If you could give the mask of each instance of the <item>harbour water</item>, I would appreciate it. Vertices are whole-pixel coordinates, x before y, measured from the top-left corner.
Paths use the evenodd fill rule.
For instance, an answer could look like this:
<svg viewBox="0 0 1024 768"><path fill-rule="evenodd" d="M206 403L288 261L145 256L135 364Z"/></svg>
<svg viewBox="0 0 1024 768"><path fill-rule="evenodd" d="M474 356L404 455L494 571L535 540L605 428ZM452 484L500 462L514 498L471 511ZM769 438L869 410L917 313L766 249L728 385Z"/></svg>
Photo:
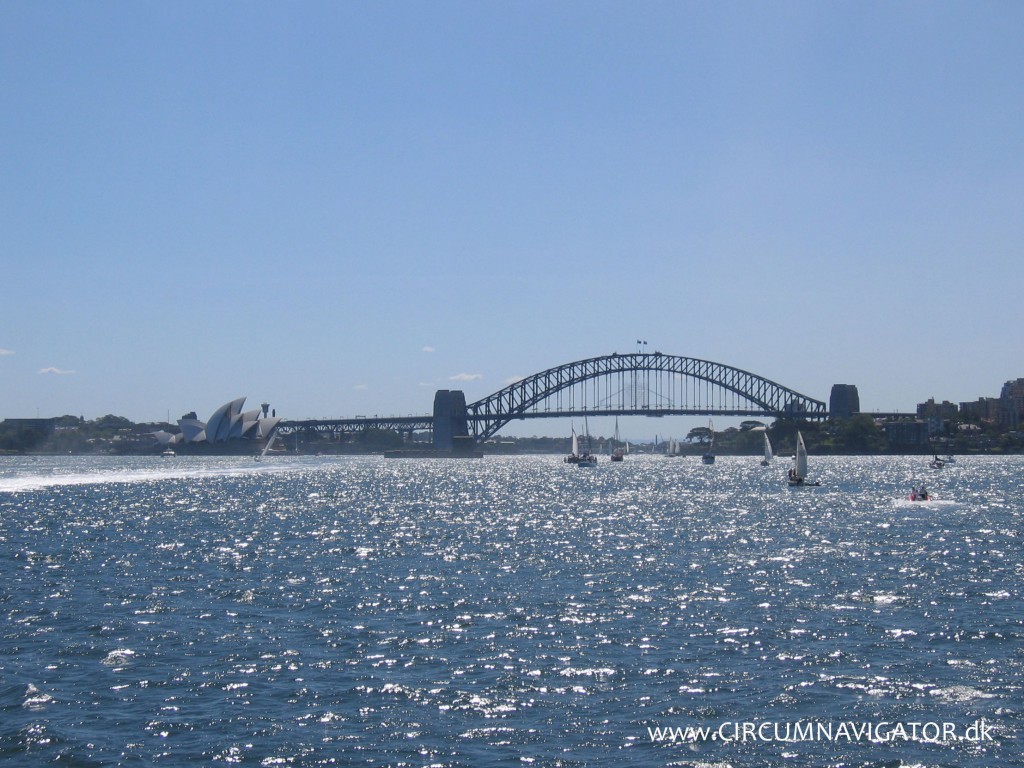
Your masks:
<svg viewBox="0 0 1024 768"><path fill-rule="evenodd" d="M1020 766L1024 723L1024 457L962 459L936 471L921 457L812 458L811 474L821 488L788 489L785 460L761 468L758 457L719 457L717 463L640 456L583 470L550 456L474 460L385 460L377 457L288 459L0 457L0 760L13 765L504 766ZM907 500L911 485L924 480L936 498L924 503Z"/></svg>

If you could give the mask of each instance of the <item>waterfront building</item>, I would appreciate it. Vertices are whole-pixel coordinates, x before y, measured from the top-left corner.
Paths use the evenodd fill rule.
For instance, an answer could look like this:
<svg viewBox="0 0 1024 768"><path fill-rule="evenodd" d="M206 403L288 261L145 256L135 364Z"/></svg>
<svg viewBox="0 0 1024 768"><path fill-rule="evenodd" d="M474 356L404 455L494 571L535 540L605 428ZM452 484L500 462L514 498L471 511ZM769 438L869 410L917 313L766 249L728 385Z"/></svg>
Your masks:
<svg viewBox="0 0 1024 768"><path fill-rule="evenodd" d="M890 446L920 448L929 446L929 428L927 422L916 420L914 421L891 421L885 423L886 438Z"/></svg>
<svg viewBox="0 0 1024 768"><path fill-rule="evenodd" d="M1024 417L1024 378L1005 382L1002 388L999 400L1000 405L999 420L1000 426L1012 429L1019 427Z"/></svg>
<svg viewBox="0 0 1024 768"><path fill-rule="evenodd" d="M266 440L281 421L281 417L260 415L266 413L266 408L242 411L246 398L242 397L219 406L206 422L200 421L194 412L187 414L177 421L180 433L175 434L161 430L152 434L162 447L203 447L220 445L226 447L230 444L237 444L241 441L253 443Z"/></svg>
<svg viewBox="0 0 1024 768"><path fill-rule="evenodd" d="M982 422L994 422L998 421L1000 406L999 398L983 397L975 401L961 402L959 406L961 416L966 419Z"/></svg>

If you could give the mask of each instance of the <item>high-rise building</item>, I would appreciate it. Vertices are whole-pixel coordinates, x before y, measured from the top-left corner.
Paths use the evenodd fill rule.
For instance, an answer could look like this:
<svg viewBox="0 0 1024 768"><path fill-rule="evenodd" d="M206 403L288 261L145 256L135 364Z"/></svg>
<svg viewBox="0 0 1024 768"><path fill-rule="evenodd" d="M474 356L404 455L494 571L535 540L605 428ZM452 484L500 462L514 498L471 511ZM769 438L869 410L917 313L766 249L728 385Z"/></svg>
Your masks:
<svg viewBox="0 0 1024 768"><path fill-rule="evenodd" d="M1010 428L1018 428L1024 418L1024 377L1019 379L1006 382L1002 387L1000 395L999 423L1003 426Z"/></svg>

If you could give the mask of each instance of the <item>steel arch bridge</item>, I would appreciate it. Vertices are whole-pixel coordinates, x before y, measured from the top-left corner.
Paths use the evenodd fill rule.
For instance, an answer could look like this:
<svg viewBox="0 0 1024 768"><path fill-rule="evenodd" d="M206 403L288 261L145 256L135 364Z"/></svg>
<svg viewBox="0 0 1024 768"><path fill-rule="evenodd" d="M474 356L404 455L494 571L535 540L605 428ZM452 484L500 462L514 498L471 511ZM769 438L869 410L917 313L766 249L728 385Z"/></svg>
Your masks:
<svg viewBox="0 0 1024 768"><path fill-rule="evenodd" d="M822 419L828 416L826 404L750 372L716 362L655 352L647 353L615 354L582 360L554 367L520 380L489 396L466 406L469 425L476 441L487 439L513 420L532 418L597 415L716 415Z"/></svg>

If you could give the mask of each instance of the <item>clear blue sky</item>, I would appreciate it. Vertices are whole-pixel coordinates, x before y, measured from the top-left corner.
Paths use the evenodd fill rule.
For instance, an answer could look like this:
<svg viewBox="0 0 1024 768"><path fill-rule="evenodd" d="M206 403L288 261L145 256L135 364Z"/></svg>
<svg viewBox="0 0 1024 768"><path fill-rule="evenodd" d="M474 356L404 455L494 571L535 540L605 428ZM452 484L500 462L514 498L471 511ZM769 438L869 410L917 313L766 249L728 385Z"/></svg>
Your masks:
<svg viewBox="0 0 1024 768"><path fill-rule="evenodd" d="M1003 381L1024 376L1021 290L1024 262L1024 4L1017 2L110 2L81 3L11 0L0 4L0 254L4 312L0 327L0 417L119 414L141 422L210 411L242 394L291 418L427 413L437 388L462 388L473 401L517 378L572 360L632 349L640 338L659 351L733 364L825 401L833 383L856 383L865 410L907 410L931 396L957 401L997 395ZM639 422L633 433L666 433L663 425Z"/></svg>

